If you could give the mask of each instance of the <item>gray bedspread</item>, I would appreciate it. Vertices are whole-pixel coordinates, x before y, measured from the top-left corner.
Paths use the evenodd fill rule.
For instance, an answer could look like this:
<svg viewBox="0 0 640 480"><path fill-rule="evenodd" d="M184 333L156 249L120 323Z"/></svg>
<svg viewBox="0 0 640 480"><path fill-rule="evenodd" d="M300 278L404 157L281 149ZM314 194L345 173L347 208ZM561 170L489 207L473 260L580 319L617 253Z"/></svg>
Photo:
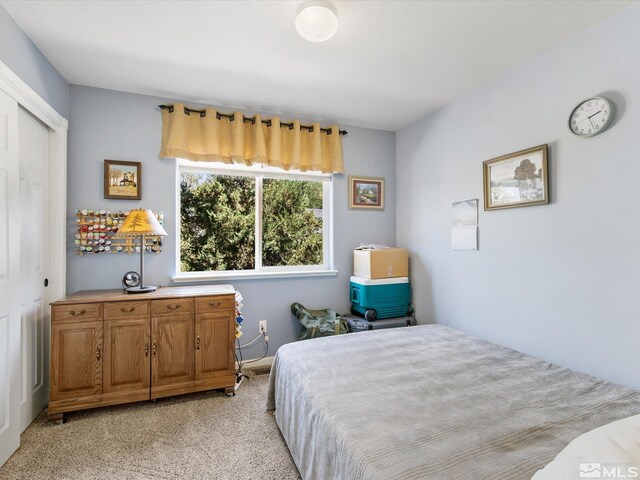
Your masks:
<svg viewBox="0 0 640 480"><path fill-rule="evenodd" d="M591 429L624 417L640 413L640 393L557 366L439 325L426 325L417 327L373 331L287 344L278 350L271 372L267 408L275 411L276 420L302 477L309 480L394 479L530 479L534 472L546 464L573 438Z"/></svg>

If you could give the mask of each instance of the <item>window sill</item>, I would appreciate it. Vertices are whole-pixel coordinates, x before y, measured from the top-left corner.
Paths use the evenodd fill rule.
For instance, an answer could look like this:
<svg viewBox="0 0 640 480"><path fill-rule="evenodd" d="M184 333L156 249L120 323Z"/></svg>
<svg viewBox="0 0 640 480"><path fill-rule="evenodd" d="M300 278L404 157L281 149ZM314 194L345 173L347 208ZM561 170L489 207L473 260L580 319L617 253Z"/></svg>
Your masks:
<svg viewBox="0 0 640 480"><path fill-rule="evenodd" d="M275 271L257 272L253 271L247 272L224 272L182 273L171 278L174 283L202 282L213 281L265 279L272 278L289 278L312 277L316 277L337 276L338 270L301 270L299 271Z"/></svg>

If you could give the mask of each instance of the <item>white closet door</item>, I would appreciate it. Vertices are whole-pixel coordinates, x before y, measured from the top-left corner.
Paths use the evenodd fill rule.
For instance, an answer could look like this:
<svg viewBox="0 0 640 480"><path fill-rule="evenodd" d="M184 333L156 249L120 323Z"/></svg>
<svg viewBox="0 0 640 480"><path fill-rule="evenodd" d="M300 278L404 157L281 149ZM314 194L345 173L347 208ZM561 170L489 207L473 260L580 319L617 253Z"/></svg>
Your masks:
<svg viewBox="0 0 640 480"><path fill-rule="evenodd" d="M18 107L17 102L0 89L0 466L4 463L19 446L20 438L20 327L20 221L19 150Z"/></svg>
<svg viewBox="0 0 640 480"><path fill-rule="evenodd" d="M20 260L21 299L20 310L21 322L20 415L22 432L47 405L48 396L49 332L49 305L47 284L49 258L48 191L48 129L25 110L19 108L19 157L21 229L21 251Z"/></svg>

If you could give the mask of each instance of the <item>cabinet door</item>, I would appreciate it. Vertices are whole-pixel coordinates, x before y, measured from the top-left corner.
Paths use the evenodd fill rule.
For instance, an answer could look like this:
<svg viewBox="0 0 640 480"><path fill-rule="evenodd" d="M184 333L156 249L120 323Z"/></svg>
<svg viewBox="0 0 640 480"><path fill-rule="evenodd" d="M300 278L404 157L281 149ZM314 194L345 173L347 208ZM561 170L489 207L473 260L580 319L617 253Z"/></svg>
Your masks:
<svg viewBox="0 0 640 480"><path fill-rule="evenodd" d="M105 348L103 376L103 387L102 404L105 405L145 400L150 399L150 374L151 370L150 357L150 317L105 320L104 343Z"/></svg>
<svg viewBox="0 0 640 480"><path fill-rule="evenodd" d="M52 328L51 387L51 401L49 405L49 414L73 410L101 404L102 384L103 338L103 321L99 319L80 322L73 322L53 323Z"/></svg>
<svg viewBox="0 0 640 480"><path fill-rule="evenodd" d="M152 317L152 379L151 398L155 398L172 395L193 392L194 388L195 367L194 362L194 319L192 314L185 315L169 315Z"/></svg>
<svg viewBox="0 0 640 480"><path fill-rule="evenodd" d="M196 390L231 386L235 384L235 360L234 356L235 320L233 310L224 310L214 313L196 314Z"/></svg>

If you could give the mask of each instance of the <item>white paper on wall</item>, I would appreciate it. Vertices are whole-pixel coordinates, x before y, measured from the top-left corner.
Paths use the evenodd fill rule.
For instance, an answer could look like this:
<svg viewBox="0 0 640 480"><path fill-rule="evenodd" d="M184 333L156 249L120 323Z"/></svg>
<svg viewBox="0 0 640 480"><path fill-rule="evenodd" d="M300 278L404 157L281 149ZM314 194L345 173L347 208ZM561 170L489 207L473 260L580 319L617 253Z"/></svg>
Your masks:
<svg viewBox="0 0 640 480"><path fill-rule="evenodd" d="M452 204L453 213L452 218L452 225L478 225L478 200L476 199L456 202Z"/></svg>
<svg viewBox="0 0 640 480"><path fill-rule="evenodd" d="M477 240L478 232L478 200L476 199L461 201L452 203L452 219L451 242L451 246L453 250L478 250L478 244Z"/></svg>
<svg viewBox="0 0 640 480"><path fill-rule="evenodd" d="M478 225L464 225L462 226L452 226L451 239L451 248L454 250L460 250L464 251L477 250L477 241Z"/></svg>

